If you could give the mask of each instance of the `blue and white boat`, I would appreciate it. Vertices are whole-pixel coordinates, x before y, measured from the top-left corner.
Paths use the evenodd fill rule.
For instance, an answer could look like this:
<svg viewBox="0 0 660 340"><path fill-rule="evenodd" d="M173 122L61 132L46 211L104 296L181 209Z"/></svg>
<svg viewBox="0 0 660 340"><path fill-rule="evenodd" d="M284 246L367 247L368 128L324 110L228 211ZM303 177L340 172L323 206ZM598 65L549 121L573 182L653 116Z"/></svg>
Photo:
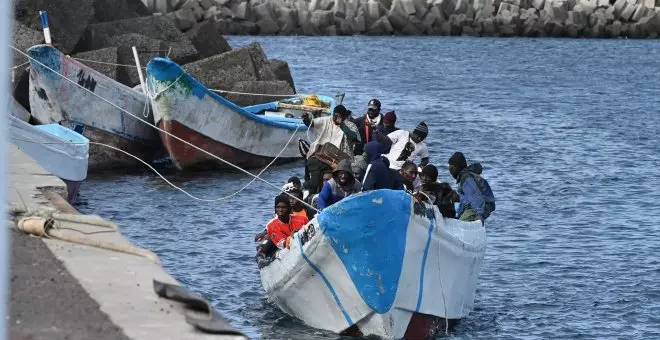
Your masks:
<svg viewBox="0 0 660 340"><path fill-rule="evenodd" d="M49 45L35 45L28 49L30 60L30 105L33 118L40 124L56 123L79 132L91 141L110 145L148 161L161 156L162 146L156 130L151 126L153 119L148 99L146 95L116 81L70 57L66 56L54 47ZM131 167L140 164L137 160L121 152L99 145L91 145L89 165L91 171ZM100 97L132 114L132 116L99 98Z"/></svg>
<svg viewBox="0 0 660 340"><path fill-rule="evenodd" d="M72 203L76 201L78 195L80 184L87 176L89 152L89 140L82 135L72 130L57 124L31 125L14 116L8 116L10 123L10 139L12 143L42 166L45 170L62 179L67 184L67 200Z"/></svg>
<svg viewBox="0 0 660 340"><path fill-rule="evenodd" d="M325 209L295 235L290 249L279 250L271 262L260 266L262 284L270 299L285 312L301 320L311 327L332 331L343 335L362 336L373 335L390 339L426 339L446 330L447 325L468 315L472 308L478 279L486 249L486 234L481 222L464 222L443 217L436 206L418 203L405 191L377 190L351 196Z"/></svg>
<svg viewBox="0 0 660 340"><path fill-rule="evenodd" d="M294 98L288 98L271 102L243 107L243 109L251 113L268 116L294 118L301 118L303 113L312 113L311 118L329 114L333 110L335 106L341 103L338 98L322 95L294 95ZM315 109L320 111L314 111Z"/></svg>
<svg viewBox="0 0 660 340"><path fill-rule="evenodd" d="M180 170L199 168L227 168L226 164L172 137L175 136L191 143L204 150L220 157L226 161L245 168L263 167L277 157L278 163L300 160L302 156L296 141L307 138L307 128L300 117L307 107L293 104L295 99L245 107L240 107L210 90L172 61L164 58L155 58L147 64L147 86L152 105L156 125L166 133L160 132L161 140L173 163ZM329 114L334 107L334 101L329 97L323 97L329 99L326 106L309 108L318 115Z"/></svg>

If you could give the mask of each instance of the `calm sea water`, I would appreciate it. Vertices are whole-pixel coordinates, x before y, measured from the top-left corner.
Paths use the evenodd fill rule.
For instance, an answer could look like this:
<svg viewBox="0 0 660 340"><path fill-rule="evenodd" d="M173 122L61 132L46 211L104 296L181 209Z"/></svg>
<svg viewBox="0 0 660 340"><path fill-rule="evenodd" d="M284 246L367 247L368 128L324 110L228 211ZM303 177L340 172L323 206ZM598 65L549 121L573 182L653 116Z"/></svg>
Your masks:
<svg viewBox="0 0 660 340"><path fill-rule="evenodd" d="M332 94L346 92L345 104L356 114L362 113L370 97L380 98L385 109L396 109L399 127L411 129L421 120L428 122L431 162L440 165L442 181L451 181L445 163L454 151L463 151L471 161L480 161L497 198L497 209L487 223L488 247L479 282L474 310L449 337L461 339L560 338L660 338L660 112L660 45L657 41L593 40L360 37L257 37L269 57L288 60L299 92ZM109 175L91 177L82 185L83 211L96 213L120 223L124 232L135 244L154 250L162 259L165 268L184 284L207 297L230 324L256 339L333 339L337 336L306 327L268 303L255 265L253 235L262 228L272 212L273 189L257 181L236 197L215 203L198 202L173 189L153 174ZM241 174L202 173L173 177L176 183L200 198L215 198L232 194L250 180ZM291 175L302 175L301 163L269 169L263 178L280 185ZM228 40L235 47L249 44L255 37L233 37Z"/></svg>

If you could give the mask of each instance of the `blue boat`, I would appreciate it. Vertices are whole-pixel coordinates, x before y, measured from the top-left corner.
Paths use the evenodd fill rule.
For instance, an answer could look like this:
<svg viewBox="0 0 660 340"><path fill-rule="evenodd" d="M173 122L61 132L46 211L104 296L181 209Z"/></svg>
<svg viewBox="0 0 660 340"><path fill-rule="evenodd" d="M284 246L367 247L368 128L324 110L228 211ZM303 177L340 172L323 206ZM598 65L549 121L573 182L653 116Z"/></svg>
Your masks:
<svg viewBox="0 0 660 340"><path fill-rule="evenodd" d="M411 195L402 190L381 189L352 195L321 211L308 224L292 235L290 247L278 250L273 257L259 264L262 284L269 297L282 311L301 320L309 326L349 336L375 336L386 339L431 339L469 314L473 307L477 285L487 245L485 229L479 221L467 222L443 217L437 206L417 202Z"/></svg>
<svg viewBox="0 0 660 340"><path fill-rule="evenodd" d="M89 153L89 140L82 135L58 124L32 125L12 115L8 117L10 121L10 141L22 151L32 158L48 172L62 179L67 184L67 200L72 203L77 200L80 184L87 176Z"/></svg>

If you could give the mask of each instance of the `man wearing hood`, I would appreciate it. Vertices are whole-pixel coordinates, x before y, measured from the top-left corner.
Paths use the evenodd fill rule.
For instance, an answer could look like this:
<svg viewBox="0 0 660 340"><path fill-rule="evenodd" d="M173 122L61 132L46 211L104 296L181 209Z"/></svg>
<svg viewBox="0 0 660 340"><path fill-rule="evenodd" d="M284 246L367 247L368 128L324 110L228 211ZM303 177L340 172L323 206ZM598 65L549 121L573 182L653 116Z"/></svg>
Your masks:
<svg viewBox="0 0 660 340"><path fill-rule="evenodd" d="M384 129L384 123L383 116L381 113L381 102L377 99L371 99L368 104L367 111L365 115L356 119L355 122L360 135L361 141L355 145L355 155L361 155L365 144L373 140L373 133L378 129Z"/></svg>
<svg viewBox="0 0 660 340"><path fill-rule="evenodd" d="M383 146L382 144L376 141L371 141L365 145L364 150L367 156L368 165L366 170L362 187L362 191L365 191L381 189L393 189L394 185L395 185L392 178L389 167L389 162L386 158L382 156Z"/></svg>
<svg viewBox="0 0 660 340"><path fill-rule="evenodd" d="M341 160L338 164L333 173L333 177L325 183L317 200L317 209L322 210L350 195L359 192L361 187L361 183L355 179L353 173L350 161L348 160Z"/></svg>
<svg viewBox="0 0 660 340"><path fill-rule="evenodd" d="M450 218L455 218L456 213L455 211L454 202L458 203L460 199L458 195L451 187L448 183L441 183L437 182L438 174L438 170L434 165L428 164L422 170L420 176L421 180L421 184L415 196L421 197L426 202L437 206L443 217Z"/></svg>
<svg viewBox="0 0 660 340"><path fill-rule="evenodd" d="M479 220L483 223L495 209L495 197L487 181L481 176L482 168L479 163L474 163L468 167L465 156L460 152L455 152L448 161L450 174L457 180L457 191L460 198L460 207L456 212L461 221L474 221Z"/></svg>
<svg viewBox="0 0 660 340"><path fill-rule="evenodd" d="M391 169L400 170L405 161L414 161L418 156L420 159L419 167L424 167L429 161L429 155L427 146L423 141L428 135L428 126L422 121L412 132L404 130L398 130L386 135L379 131L377 133L379 142L384 143L386 150L389 145L389 151L386 156L390 164Z"/></svg>

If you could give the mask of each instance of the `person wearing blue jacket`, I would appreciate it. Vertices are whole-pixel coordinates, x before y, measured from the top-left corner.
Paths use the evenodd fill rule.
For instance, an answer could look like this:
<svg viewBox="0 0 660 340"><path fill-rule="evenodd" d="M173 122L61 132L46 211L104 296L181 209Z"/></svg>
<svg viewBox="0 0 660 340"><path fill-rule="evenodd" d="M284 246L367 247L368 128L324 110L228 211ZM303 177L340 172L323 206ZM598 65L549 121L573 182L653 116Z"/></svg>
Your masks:
<svg viewBox="0 0 660 340"><path fill-rule="evenodd" d="M350 161L345 159L338 163L337 167L333 172L333 177L325 182L319 195L317 201L317 209L322 210L350 195L359 192L362 184L354 177Z"/></svg>
<svg viewBox="0 0 660 340"><path fill-rule="evenodd" d="M389 161L382 155L384 147L382 143L376 141L372 141L364 145L364 151L367 155L367 160L369 164L366 170L362 186L362 191L365 191L381 189L393 189L394 185L392 177L389 170Z"/></svg>
<svg viewBox="0 0 660 340"><path fill-rule="evenodd" d="M460 152L455 152L449 160L449 171L453 178L457 179L457 189L460 199L460 206L456 212L460 221L474 221L479 220L483 223L495 209L495 197L487 181L481 176L482 168L479 163L475 163L468 166L465 156Z"/></svg>

